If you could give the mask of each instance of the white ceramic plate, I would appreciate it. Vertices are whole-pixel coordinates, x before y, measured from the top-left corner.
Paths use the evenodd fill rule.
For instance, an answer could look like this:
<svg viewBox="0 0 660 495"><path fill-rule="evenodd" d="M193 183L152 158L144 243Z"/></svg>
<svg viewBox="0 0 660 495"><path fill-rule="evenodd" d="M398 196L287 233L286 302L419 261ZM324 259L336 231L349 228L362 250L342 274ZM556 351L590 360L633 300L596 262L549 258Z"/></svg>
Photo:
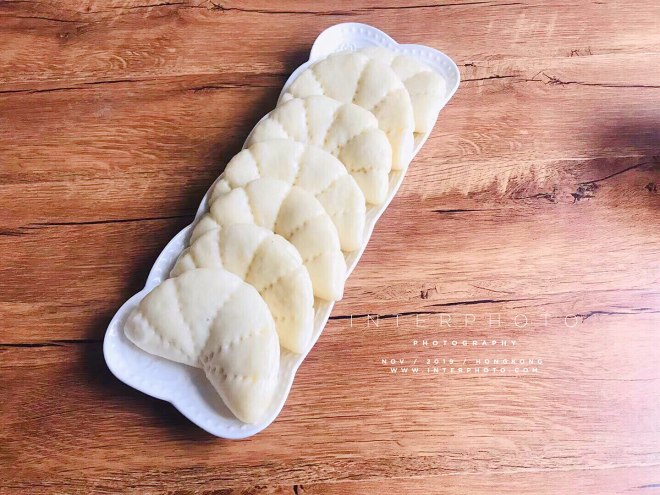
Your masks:
<svg viewBox="0 0 660 495"><path fill-rule="evenodd" d="M123 328L127 316L143 297L167 277L177 258L186 246L194 223L207 211L208 192L201 202L194 222L176 235L161 252L149 273L145 287L122 305L109 324L104 341L104 354L107 365L114 375L126 384L151 396L171 402L182 414L203 429L216 436L231 439L238 439L252 436L267 427L277 417L287 398L297 370L307 354L295 354L282 349L279 383L270 411L261 423L253 425L242 423L231 414L201 370L161 358L145 352L132 344L124 335ZM352 23L343 23L328 28L319 35L310 51L310 60L298 68L285 83L282 93L286 91L295 78L312 63L334 52L359 49L370 46L382 46L417 58L444 77L447 82L447 92L444 104L452 97L459 85L459 70L451 59L437 50L422 45L400 45L380 30L364 24ZM385 204L367 209L364 246L347 257L348 275L352 272L362 254L377 221L396 193L405 175L399 171L390 175L390 191ZM315 326L312 345L317 341L332 311L333 303L316 305ZM414 153L417 153L428 137L424 135L416 139Z"/></svg>

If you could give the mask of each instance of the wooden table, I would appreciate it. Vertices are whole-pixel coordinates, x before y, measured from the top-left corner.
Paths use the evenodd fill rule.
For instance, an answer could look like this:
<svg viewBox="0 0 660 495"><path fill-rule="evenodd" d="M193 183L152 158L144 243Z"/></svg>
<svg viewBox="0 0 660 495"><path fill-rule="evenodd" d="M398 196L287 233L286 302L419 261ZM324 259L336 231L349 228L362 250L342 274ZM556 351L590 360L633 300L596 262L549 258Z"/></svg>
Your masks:
<svg viewBox="0 0 660 495"><path fill-rule="evenodd" d="M660 484L660 234L658 216L660 209L660 4L656 1L454 1L446 3L399 1L301 3L293 1L61 1L6 0L0 4L0 479L1 494L84 493L349 494L416 493L656 493ZM334 23L362 21L383 29L401 42L422 43L444 50L460 65L463 83L412 166L400 192L380 222L320 341L300 370L283 413L266 431L246 441L224 441L202 432L169 405L122 385L104 366L101 343L107 323L120 304L143 286L150 265L168 240L191 220L199 199L261 115L270 110L287 75L304 60L317 33ZM503 359L524 359L525 365L501 364Z"/></svg>

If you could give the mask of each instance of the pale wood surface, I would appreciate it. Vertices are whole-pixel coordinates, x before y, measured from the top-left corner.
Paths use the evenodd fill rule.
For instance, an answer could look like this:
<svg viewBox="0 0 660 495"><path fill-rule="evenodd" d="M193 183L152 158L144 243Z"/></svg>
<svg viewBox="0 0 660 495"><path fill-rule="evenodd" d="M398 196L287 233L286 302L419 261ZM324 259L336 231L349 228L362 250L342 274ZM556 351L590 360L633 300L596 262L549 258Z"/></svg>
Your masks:
<svg viewBox="0 0 660 495"><path fill-rule="evenodd" d="M658 228L660 169L660 3L653 1L394 2L74 1L0 1L0 404L0 493L213 493L224 494L473 493L655 493L660 488L660 232ZM270 110L287 75L304 60L314 38L325 26L348 21L369 22L403 42L422 43L442 49L458 62L464 82L411 167L401 191L380 222L319 343L300 370L285 409L273 425L252 439L233 443L208 436L167 405L120 384L105 367L100 347L106 325L120 303L141 288L153 260L168 240L190 221L200 197L261 115ZM493 356L543 359L540 373L531 375L394 376L380 359L483 359ZM411 341L425 339L514 339L517 347L418 349ZM377 328L358 317L351 328L348 314L406 315L381 318ZM521 330L510 319L525 313L533 323ZM452 314L454 327L440 326L438 313ZM488 327L493 313L501 314L501 328ZM565 315L578 315L576 328L566 328ZM468 329L460 325L467 312L477 320Z"/></svg>

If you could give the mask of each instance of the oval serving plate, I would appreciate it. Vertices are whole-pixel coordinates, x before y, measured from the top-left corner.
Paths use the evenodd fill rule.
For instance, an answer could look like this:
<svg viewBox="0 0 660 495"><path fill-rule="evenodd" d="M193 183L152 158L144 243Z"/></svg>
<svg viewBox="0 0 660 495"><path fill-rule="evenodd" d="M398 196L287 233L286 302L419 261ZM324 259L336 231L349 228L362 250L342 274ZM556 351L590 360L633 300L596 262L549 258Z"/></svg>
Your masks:
<svg viewBox="0 0 660 495"><path fill-rule="evenodd" d="M188 419L211 434L228 439L242 439L258 433L275 420L285 403L298 368L319 337L331 313L334 303L322 303L315 306L314 334L308 352L296 355L282 348L278 387L269 412L264 420L258 424L244 424L232 415L201 370L161 358L143 351L131 343L124 335L123 328L127 316L146 294L167 277L177 258L186 246L194 223L207 211L208 191L200 205L193 223L178 233L161 252L149 273L145 287L122 305L111 321L105 335L103 350L107 366L117 378L132 387L158 399L169 401ZM415 57L445 78L447 82L447 92L443 105L452 97L459 85L459 72L454 62L441 52L425 46L399 44L380 30L364 24L354 23L343 23L328 28L319 35L312 47L309 60L293 72L282 88L282 95L298 75L314 62L334 52L360 49L369 46L380 46ZM405 173L393 172L390 176L389 194L384 204L367 209L367 218L365 226L365 242L362 248L347 255L348 277L361 257L377 221L399 189ZM428 137L428 134L416 137L414 152L415 156Z"/></svg>

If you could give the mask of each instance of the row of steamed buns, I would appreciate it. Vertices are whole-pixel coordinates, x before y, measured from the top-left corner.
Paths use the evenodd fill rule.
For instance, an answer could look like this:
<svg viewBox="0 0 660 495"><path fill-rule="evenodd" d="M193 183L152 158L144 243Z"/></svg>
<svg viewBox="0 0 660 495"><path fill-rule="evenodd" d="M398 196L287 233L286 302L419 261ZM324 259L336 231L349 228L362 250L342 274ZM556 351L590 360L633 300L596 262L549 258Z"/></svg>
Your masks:
<svg viewBox="0 0 660 495"><path fill-rule="evenodd" d="M412 156L415 138L431 131L446 95L445 80L416 59L381 48L368 48L360 51L335 53L309 67L293 83L277 105L250 133L245 149L232 158L208 195L209 211L194 225L189 246L179 257L168 278L149 293L130 314L124 328L126 336L143 351L202 369L231 412L242 422L255 423L265 418L277 389L280 366L280 347L295 354L307 352L313 339L315 308L324 301L341 300L347 273L346 254L363 247L367 210L386 201L392 172L404 172Z"/></svg>

